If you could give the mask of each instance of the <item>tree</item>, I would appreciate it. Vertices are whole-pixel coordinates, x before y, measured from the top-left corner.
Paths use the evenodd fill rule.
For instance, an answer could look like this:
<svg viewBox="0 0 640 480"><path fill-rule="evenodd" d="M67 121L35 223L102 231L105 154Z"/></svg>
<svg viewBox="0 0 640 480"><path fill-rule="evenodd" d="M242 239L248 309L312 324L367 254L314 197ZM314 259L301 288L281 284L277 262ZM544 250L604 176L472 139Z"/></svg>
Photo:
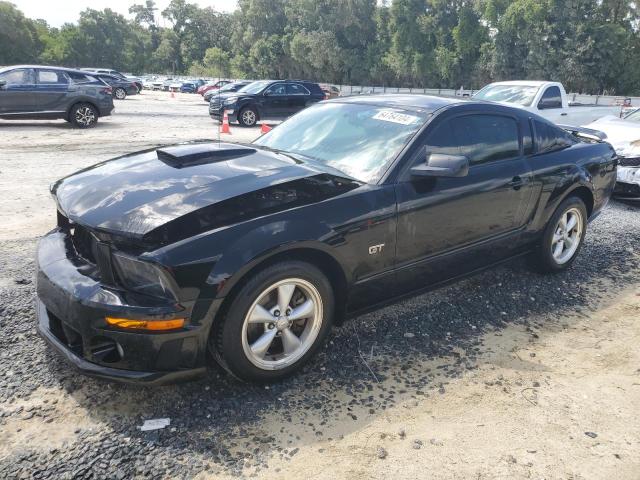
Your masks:
<svg viewBox="0 0 640 480"><path fill-rule="evenodd" d="M32 63L37 60L43 48L43 46L37 33L36 24L32 21L24 16L13 4L4 1L0 1L0 65L6 65L16 63Z"/></svg>

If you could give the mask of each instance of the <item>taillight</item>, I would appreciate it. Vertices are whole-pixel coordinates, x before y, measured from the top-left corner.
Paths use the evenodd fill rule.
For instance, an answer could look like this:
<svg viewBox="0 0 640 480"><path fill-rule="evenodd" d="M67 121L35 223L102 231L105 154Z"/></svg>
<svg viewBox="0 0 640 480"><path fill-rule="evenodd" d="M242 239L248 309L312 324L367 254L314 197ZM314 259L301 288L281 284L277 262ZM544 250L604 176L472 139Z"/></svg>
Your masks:
<svg viewBox="0 0 640 480"><path fill-rule="evenodd" d="M112 95L112 88L113 87L109 86L107 87L106 87L101 90L100 89L100 93L111 95Z"/></svg>

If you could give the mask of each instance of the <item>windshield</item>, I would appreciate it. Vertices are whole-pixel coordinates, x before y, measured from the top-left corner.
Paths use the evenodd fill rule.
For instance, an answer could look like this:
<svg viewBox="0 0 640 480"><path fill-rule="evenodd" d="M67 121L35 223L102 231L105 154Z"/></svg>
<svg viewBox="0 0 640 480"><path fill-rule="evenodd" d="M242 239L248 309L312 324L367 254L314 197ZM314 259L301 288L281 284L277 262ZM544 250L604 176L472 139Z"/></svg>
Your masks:
<svg viewBox="0 0 640 480"><path fill-rule="evenodd" d="M624 119L629 121L636 122L640 123L640 109L638 109L627 115Z"/></svg>
<svg viewBox="0 0 640 480"><path fill-rule="evenodd" d="M238 92L248 93L250 94L254 94L258 93L263 90L266 86L270 84L272 82L266 81L256 81L245 86L238 90Z"/></svg>
<svg viewBox="0 0 640 480"><path fill-rule="evenodd" d="M409 111L403 109L361 104L339 103L323 103L306 109L283 123L273 130L256 140L254 144L307 157L341 171L358 180L369 183L376 183L389 165L428 118L428 114Z"/></svg>
<svg viewBox="0 0 640 480"><path fill-rule="evenodd" d="M238 85L235 83L230 83L223 86L219 89L219 92L223 92L232 90Z"/></svg>
<svg viewBox="0 0 640 480"><path fill-rule="evenodd" d="M488 101L512 103L524 106L530 106L540 86L530 85L488 85L473 96L475 99Z"/></svg>

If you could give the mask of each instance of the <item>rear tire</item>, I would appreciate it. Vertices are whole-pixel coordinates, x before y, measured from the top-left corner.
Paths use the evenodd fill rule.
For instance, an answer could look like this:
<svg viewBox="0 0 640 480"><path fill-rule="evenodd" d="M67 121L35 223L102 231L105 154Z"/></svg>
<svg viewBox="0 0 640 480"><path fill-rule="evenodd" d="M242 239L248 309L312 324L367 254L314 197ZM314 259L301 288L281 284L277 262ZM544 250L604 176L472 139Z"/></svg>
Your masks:
<svg viewBox="0 0 640 480"><path fill-rule="evenodd" d="M572 196L566 199L560 204L547 224L544 233L531 257L531 263L534 268L543 273L553 273L562 271L570 267L577 257L582 247L587 228L587 210L585 204L580 198Z"/></svg>
<svg viewBox="0 0 640 480"><path fill-rule="evenodd" d="M123 100L126 98L127 94L125 90L123 88L119 87L115 89L114 94L115 98L119 100Z"/></svg>
<svg viewBox="0 0 640 480"><path fill-rule="evenodd" d="M71 108L68 120L74 127L82 129L93 128L97 124L99 115L97 109L92 105L88 103L78 103Z"/></svg>
<svg viewBox="0 0 640 480"><path fill-rule="evenodd" d="M252 127L256 125L259 119L257 111L252 107L245 107L241 109L238 115L238 121L242 126L247 127Z"/></svg>
<svg viewBox="0 0 640 480"><path fill-rule="evenodd" d="M210 348L218 363L240 380L257 383L266 383L280 380L299 370L322 346L332 326L334 313L334 296L332 287L326 276L314 265L300 261L285 261L266 268L250 278L235 295L223 318L214 325L210 339Z"/></svg>

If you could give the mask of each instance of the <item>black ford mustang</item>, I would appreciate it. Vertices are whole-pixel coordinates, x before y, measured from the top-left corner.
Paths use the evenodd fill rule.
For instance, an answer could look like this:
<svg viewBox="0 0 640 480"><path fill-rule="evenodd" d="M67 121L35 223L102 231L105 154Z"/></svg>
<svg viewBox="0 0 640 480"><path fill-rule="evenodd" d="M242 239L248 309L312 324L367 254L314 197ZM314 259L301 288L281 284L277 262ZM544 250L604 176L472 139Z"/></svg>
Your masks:
<svg viewBox="0 0 640 480"><path fill-rule="evenodd" d="M144 151L104 162L58 181L51 189L58 206L58 226L39 242L37 283L39 330L48 342L88 375L133 382L160 383L202 375L210 354L233 375L250 382L278 380L298 369L318 350L333 324L401 296L420 292L521 254L530 253L539 269L552 272L570 267L579 252L589 222L605 207L616 181L616 156L609 144L576 136L528 112L495 104L420 96L381 95L331 100L306 109L251 144L191 143Z"/></svg>

